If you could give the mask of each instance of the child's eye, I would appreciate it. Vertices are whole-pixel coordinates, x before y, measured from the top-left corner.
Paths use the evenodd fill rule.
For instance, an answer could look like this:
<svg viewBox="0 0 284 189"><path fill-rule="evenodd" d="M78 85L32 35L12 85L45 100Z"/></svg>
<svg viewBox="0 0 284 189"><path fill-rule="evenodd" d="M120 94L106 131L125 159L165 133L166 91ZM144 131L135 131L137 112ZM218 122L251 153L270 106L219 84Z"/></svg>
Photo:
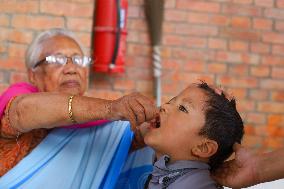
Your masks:
<svg viewBox="0 0 284 189"><path fill-rule="evenodd" d="M179 110L184 112L187 113L188 113L187 109L182 105L179 105Z"/></svg>

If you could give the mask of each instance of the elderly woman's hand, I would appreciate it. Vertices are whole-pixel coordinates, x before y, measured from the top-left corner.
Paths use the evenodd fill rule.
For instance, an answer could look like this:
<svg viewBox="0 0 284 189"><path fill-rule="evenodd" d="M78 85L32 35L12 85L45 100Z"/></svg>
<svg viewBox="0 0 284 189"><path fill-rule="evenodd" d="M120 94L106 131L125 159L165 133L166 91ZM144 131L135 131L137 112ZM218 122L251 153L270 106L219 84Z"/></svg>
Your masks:
<svg viewBox="0 0 284 189"><path fill-rule="evenodd" d="M125 120L129 120L130 121L132 130L136 130L136 127L143 123L143 122L151 120L158 115L158 109L155 105L153 101L146 97L138 93L132 93L132 94L124 96L118 99L113 101L111 104L111 117L114 118Z"/></svg>

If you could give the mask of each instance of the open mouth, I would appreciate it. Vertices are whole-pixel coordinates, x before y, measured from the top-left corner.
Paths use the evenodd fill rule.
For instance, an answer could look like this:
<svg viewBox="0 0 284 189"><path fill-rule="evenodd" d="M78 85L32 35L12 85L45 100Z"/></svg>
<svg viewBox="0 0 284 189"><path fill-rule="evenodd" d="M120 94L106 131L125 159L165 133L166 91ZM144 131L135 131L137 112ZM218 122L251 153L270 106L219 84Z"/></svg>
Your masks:
<svg viewBox="0 0 284 189"><path fill-rule="evenodd" d="M155 128L160 128L160 116L157 116L156 119L155 124Z"/></svg>

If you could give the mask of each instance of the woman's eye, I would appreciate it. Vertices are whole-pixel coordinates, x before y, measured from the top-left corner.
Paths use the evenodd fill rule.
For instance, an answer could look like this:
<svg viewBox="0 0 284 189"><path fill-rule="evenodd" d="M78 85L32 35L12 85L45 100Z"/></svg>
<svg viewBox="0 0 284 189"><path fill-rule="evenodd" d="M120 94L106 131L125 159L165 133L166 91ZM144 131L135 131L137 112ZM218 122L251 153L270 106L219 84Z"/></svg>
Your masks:
<svg viewBox="0 0 284 189"><path fill-rule="evenodd" d="M184 112L187 113L188 113L187 109L182 105L179 105L179 110Z"/></svg>

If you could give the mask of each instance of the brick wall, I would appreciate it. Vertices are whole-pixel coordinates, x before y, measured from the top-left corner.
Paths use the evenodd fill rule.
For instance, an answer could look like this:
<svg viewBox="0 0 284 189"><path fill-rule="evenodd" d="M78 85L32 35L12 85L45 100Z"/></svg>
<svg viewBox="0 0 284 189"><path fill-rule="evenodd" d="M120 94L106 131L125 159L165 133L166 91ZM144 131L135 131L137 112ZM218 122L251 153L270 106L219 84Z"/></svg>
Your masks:
<svg viewBox="0 0 284 189"><path fill-rule="evenodd" d="M202 79L210 83L221 85L232 93L238 99L238 107L246 124L245 145L261 150L267 150L283 147L284 125L284 9L283 0L209 0L205 1L187 0L166 0L165 20L163 30L162 50L163 66L162 86L163 92L163 101L167 100L178 93L190 83ZM62 27L70 29L80 38L89 53L91 45L92 20L94 5L94 0L63 0L59 1L49 0L0 0L0 90L2 91L11 83L26 80L24 64L24 51L35 35L42 30L54 27ZM96 73L91 73L89 95L107 98L114 98L133 91L139 91L148 96L152 96L153 81L149 42L143 9L143 0L129 0L129 5L126 72L120 75L108 75Z"/></svg>

